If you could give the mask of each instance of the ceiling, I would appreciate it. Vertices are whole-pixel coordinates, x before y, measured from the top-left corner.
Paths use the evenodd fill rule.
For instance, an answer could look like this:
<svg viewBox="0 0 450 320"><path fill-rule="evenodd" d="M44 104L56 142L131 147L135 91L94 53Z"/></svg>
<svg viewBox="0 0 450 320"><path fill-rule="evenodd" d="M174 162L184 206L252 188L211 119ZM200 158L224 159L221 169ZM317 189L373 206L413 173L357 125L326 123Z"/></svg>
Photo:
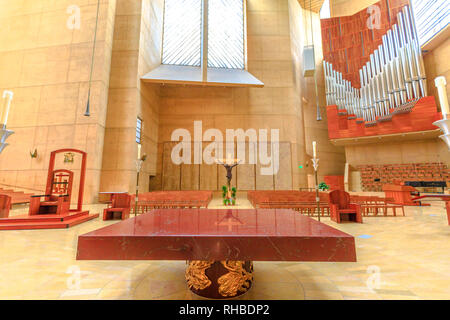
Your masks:
<svg viewBox="0 0 450 320"><path fill-rule="evenodd" d="M313 12L319 13L322 6L324 2L324 0L298 0L298 1L303 9L310 10L310 7Z"/></svg>

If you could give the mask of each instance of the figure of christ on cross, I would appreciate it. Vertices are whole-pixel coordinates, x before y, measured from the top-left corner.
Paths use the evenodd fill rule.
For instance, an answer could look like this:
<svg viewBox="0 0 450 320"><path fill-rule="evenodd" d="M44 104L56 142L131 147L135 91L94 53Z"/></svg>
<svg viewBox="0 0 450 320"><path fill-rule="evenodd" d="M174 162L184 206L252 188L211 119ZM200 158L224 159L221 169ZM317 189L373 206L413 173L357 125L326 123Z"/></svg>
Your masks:
<svg viewBox="0 0 450 320"><path fill-rule="evenodd" d="M221 164L226 169L227 173L226 178L227 178L228 196L231 197L231 187L232 173L232 169L237 166L241 163L241 160L237 159L233 159L231 158L231 154L227 154L227 159L215 159L216 163Z"/></svg>

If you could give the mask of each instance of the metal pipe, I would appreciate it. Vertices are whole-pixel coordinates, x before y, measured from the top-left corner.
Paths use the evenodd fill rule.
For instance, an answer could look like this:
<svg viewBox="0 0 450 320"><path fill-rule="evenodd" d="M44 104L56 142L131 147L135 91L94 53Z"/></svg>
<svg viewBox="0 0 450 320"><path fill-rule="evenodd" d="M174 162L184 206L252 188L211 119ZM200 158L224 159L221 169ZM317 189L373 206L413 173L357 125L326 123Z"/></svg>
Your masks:
<svg viewBox="0 0 450 320"><path fill-rule="evenodd" d="M375 117L380 115L379 112L379 103L380 105L379 93L378 82L377 84L376 77L374 67L374 63L373 54L369 54L369 60L368 64L369 68L368 71L371 83L373 84L373 90L375 106Z"/></svg>
<svg viewBox="0 0 450 320"><path fill-rule="evenodd" d="M380 56L380 52L381 48L374 51L374 57L376 69L378 76L380 84L381 96L382 104L384 108L383 116L389 114L389 102L385 79L384 75L384 71L381 64Z"/></svg>
<svg viewBox="0 0 450 320"><path fill-rule="evenodd" d="M393 85L393 90L395 101L395 106L393 107L397 107L401 105L399 83L397 65L395 61L395 57L393 44L392 39L392 31L390 30L389 29L386 35L386 38L388 50L387 50L389 58L389 62L391 67L391 73Z"/></svg>
<svg viewBox="0 0 450 320"><path fill-rule="evenodd" d="M329 80L327 72L327 63L324 59L323 63L324 75L325 88L326 104L327 106L330 105L329 92Z"/></svg>
<svg viewBox="0 0 450 320"><path fill-rule="evenodd" d="M398 27L395 23L392 28L394 50L396 57L397 70L398 70L399 85L400 95L402 104L403 104L407 102L407 92L405 84L404 70L400 47L398 36Z"/></svg>
<svg viewBox="0 0 450 320"><path fill-rule="evenodd" d="M360 68L359 72L361 88L360 89L360 94L362 101L361 106L361 110L362 118L366 119L366 105L367 107L366 91L365 84L363 74L363 70L361 69Z"/></svg>
<svg viewBox="0 0 450 320"><path fill-rule="evenodd" d="M414 18L408 5L407 5L402 8L405 19L406 28L410 28L412 37L412 44L414 53L414 57L416 61L416 65L418 66L419 84L422 96L423 97L428 95L427 90L426 76L425 69L422 52L420 47Z"/></svg>
<svg viewBox="0 0 450 320"><path fill-rule="evenodd" d="M404 67L404 74L408 100L410 100L417 96L417 92L413 86L413 83L411 73L412 72L411 67L411 59L408 53L407 44L407 36L405 33L405 29L403 17L403 13L399 12L397 16L398 26L400 45L400 49Z"/></svg>
<svg viewBox="0 0 450 320"><path fill-rule="evenodd" d="M328 72L330 79L330 84L331 88L330 92L331 104L334 105L336 104L336 94L335 81L332 64L330 63L328 63Z"/></svg>
<svg viewBox="0 0 450 320"><path fill-rule="evenodd" d="M380 60L381 60L384 67L386 83L387 84L386 88L388 95L389 100L390 108L394 108L395 104L394 92L392 78L391 71L391 67L389 61L389 59L386 54L387 52L387 47L385 43L386 36L383 36L383 43L379 51L380 55Z"/></svg>

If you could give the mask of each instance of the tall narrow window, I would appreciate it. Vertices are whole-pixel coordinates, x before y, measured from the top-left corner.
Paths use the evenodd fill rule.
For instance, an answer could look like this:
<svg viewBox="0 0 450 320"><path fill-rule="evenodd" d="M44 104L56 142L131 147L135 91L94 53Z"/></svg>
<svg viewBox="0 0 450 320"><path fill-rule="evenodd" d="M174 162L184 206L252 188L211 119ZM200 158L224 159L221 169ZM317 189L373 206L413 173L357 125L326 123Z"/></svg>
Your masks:
<svg viewBox="0 0 450 320"><path fill-rule="evenodd" d="M419 39L419 44L422 45L428 41L447 26L450 22L450 2L447 0L411 0L413 14L415 19L417 32Z"/></svg>
<svg viewBox="0 0 450 320"><path fill-rule="evenodd" d="M202 0L165 0L164 24L163 39L163 52L162 63L172 65L196 66L200 66L201 62L201 40L202 10Z"/></svg>
<svg viewBox="0 0 450 320"><path fill-rule="evenodd" d="M243 0L208 0L208 67L236 69L244 69L244 5Z"/></svg>
<svg viewBox="0 0 450 320"><path fill-rule="evenodd" d="M143 143L142 142L142 118L141 120L138 116L137 120L136 131L136 142L139 144Z"/></svg>

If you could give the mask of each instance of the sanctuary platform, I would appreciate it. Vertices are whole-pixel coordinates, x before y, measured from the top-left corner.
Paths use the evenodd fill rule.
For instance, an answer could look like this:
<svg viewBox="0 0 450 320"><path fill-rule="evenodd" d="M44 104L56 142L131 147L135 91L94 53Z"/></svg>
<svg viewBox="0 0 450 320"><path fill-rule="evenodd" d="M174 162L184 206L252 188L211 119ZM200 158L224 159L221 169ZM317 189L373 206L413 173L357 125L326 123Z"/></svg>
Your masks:
<svg viewBox="0 0 450 320"><path fill-rule="evenodd" d="M72 211L63 215L52 214L42 215L24 215L7 218L0 218L0 230L23 230L46 229L63 229L72 227L81 223L89 221L98 217L100 214L89 214L89 211Z"/></svg>
<svg viewBox="0 0 450 320"><path fill-rule="evenodd" d="M161 209L79 236L77 254L77 260L190 260L186 273L186 279L191 290L197 294L210 298L220 299L238 296L249 289L253 280L252 273L252 261L313 261L336 262L356 262L356 254L354 237L308 217L303 216L292 210L279 209L236 210L204 209ZM242 285L238 291L222 294L224 289L212 285L226 282L230 271L240 280ZM199 277L205 281L196 282Z"/></svg>

